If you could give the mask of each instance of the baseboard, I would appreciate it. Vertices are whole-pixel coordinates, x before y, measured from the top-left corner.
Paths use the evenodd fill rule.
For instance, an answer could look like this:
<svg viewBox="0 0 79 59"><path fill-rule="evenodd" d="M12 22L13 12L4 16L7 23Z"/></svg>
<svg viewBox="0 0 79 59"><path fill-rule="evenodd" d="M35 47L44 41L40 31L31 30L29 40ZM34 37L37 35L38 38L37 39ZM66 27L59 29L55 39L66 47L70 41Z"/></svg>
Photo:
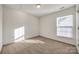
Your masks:
<svg viewBox="0 0 79 59"><path fill-rule="evenodd" d="M27 39L35 38L40 36L41 35L37 35L29 37Z"/></svg>
<svg viewBox="0 0 79 59"><path fill-rule="evenodd" d="M76 45L72 44L62 41L54 39L44 36L40 35L42 37L50 39L63 43L68 44L73 46L77 46Z"/></svg>
<svg viewBox="0 0 79 59"><path fill-rule="evenodd" d="M8 43L2 45L5 46L6 46L14 43L15 42L12 42Z"/></svg>
<svg viewBox="0 0 79 59"><path fill-rule="evenodd" d="M28 39L35 38L41 36L39 35L35 35L37 36L32 36L25 39ZM9 45L14 43L14 41L13 42L9 42L2 45L4 46Z"/></svg>
<svg viewBox="0 0 79 59"><path fill-rule="evenodd" d="M0 54L2 51L2 47L0 47Z"/></svg>
<svg viewBox="0 0 79 59"><path fill-rule="evenodd" d="M53 38L50 38L45 36L39 35L35 35L37 36L33 36L25 39L29 39L38 37L42 37L50 39L51 39ZM71 44L70 45L76 46L76 45L65 42L58 40L54 39L53 40L60 42L67 44ZM15 42L10 42L6 44L3 44L3 46L8 45L13 43Z"/></svg>

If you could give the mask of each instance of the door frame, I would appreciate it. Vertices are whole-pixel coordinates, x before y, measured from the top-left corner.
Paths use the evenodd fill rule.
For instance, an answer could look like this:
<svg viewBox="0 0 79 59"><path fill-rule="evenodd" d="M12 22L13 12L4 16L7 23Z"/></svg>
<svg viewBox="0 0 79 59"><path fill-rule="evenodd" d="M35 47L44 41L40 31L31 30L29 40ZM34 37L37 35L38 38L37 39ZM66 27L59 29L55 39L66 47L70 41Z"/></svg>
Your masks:
<svg viewBox="0 0 79 59"><path fill-rule="evenodd" d="M79 34L79 28L78 30L79 26L78 22L79 20L79 16L78 18L79 12L79 5L76 5L76 47L79 54L79 36L78 38Z"/></svg>

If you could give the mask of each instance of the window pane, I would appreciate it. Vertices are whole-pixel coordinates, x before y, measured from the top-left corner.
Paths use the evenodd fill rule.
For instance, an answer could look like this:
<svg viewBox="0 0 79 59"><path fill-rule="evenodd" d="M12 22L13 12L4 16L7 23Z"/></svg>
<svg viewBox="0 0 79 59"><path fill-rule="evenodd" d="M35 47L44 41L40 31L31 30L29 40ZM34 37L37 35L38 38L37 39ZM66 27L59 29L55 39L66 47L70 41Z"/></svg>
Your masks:
<svg viewBox="0 0 79 59"><path fill-rule="evenodd" d="M67 15L69 16L58 17L57 20L57 36L68 37L72 38L73 30L72 32L73 22L73 15Z"/></svg>

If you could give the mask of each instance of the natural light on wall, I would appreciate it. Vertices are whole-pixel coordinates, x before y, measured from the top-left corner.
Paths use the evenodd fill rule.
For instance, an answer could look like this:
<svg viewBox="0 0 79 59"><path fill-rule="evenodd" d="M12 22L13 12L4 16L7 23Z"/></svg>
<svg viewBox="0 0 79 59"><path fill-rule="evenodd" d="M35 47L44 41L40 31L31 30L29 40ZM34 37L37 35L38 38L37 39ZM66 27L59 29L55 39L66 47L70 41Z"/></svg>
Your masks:
<svg viewBox="0 0 79 59"><path fill-rule="evenodd" d="M72 38L73 36L73 15L66 15L68 16L57 17L57 36L65 37Z"/></svg>
<svg viewBox="0 0 79 59"><path fill-rule="evenodd" d="M14 30L14 36L15 42L19 41L24 40L24 26L21 27Z"/></svg>

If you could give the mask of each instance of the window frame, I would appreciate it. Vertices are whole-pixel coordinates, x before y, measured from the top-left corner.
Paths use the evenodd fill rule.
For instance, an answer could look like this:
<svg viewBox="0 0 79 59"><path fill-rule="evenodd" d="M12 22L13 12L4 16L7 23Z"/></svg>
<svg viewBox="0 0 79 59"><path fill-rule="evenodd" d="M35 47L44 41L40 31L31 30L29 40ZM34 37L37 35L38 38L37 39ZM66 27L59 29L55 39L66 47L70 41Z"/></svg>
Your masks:
<svg viewBox="0 0 79 59"><path fill-rule="evenodd" d="M57 22L58 24L58 20L57 18L59 18L59 17L56 18L56 34L58 37L69 38L73 38L74 33L73 35L74 30L73 32L73 25L74 27L73 23L74 17L75 16L71 15L72 17L72 27L71 25L72 29L72 36L70 37L62 35L63 36L59 35L58 34L58 28L57 30L58 27ZM60 15L60 19L62 17L62 18L67 16L71 16L69 15L64 15L66 16L61 16ZM67 27L67 26L63 26L63 28L66 27ZM61 25L60 27L62 27ZM68 27L69 27L70 26L68 26ZM62 30L62 32L63 32L63 31Z"/></svg>

